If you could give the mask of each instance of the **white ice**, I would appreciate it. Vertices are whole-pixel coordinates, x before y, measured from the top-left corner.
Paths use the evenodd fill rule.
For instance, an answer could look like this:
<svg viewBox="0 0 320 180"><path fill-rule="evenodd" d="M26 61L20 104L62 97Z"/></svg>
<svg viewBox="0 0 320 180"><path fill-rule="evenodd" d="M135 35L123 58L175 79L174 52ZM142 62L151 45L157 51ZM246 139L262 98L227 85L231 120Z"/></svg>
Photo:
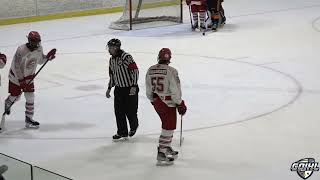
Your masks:
<svg viewBox="0 0 320 180"><path fill-rule="evenodd" d="M109 23L121 16L121 13L5 26L0 27L0 51L8 54L8 65L0 71L2 76L1 97L1 113L3 108L3 100L7 97L8 72L12 57L18 45L26 42L25 34L34 29L42 34L42 42L45 52L53 48L58 48L57 58L48 64L36 80L36 105L35 119L42 123L39 130L24 130L24 98L14 105L11 116L7 116L5 133L0 134L0 152L78 180L128 179L133 180L188 179L244 180L299 179L297 173L290 171L291 163L310 156L320 162L320 122L319 118L320 94L320 0L229 0L224 3L227 19L225 27L217 32L203 36L199 33L190 31L188 8L184 6L184 23L180 25L131 31L117 31L108 29ZM180 122L180 116L177 130L174 135L173 147L181 152L179 158L172 167L156 167L157 142L160 131L160 120L145 96L144 78L147 68L156 62L157 53L163 47L168 47L174 52L171 65L179 70L182 83L183 97L188 107L188 112L183 118L183 135L185 139L183 146L178 147ZM116 126L113 107L113 99L106 99L104 95L108 83L107 63L110 56L104 47L110 38L119 38L122 42L122 48L132 54L140 69L139 119L140 126L136 136L126 143L113 143L111 137L116 131ZM315 172L311 179L320 179L320 172Z"/></svg>

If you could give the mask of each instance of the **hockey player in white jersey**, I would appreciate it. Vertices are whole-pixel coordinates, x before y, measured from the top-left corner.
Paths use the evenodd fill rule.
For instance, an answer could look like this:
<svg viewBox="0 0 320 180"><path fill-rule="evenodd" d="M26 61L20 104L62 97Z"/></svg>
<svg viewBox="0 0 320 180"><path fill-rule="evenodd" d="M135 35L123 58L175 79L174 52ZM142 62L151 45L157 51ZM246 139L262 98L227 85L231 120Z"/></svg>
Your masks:
<svg viewBox="0 0 320 180"><path fill-rule="evenodd" d="M43 54L43 49L41 45L41 37L39 33L35 31L32 31L27 35L28 41L26 44L19 46L13 58L10 70L9 71L9 92L10 94L5 101L5 114L9 115L12 104L19 100L19 99L23 91L26 100L25 107L25 122L27 128L38 128L40 124L37 121L33 120L34 110L34 81L30 82L35 75L37 64L42 64L48 60L54 59L56 50L53 49L46 55Z"/></svg>
<svg viewBox="0 0 320 180"><path fill-rule="evenodd" d="M7 59L5 54L0 53L0 69L2 69L6 64ZM1 74L0 76L0 87L1 85Z"/></svg>
<svg viewBox="0 0 320 180"><path fill-rule="evenodd" d="M206 29L206 2L207 4L206 0L186 0L186 4L191 7L190 8L192 14L193 20L192 27L191 27L193 31L199 27L198 19L200 19L200 30L203 31Z"/></svg>
<svg viewBox="0 0 320 180"><path fill-rule="evenodd" d="M168 164L173 164L174 159L178 157L178 152L173 150L171 146L174 130L176 129L177 117L176 112L178 108L179 115L185 115L187 108L184 102L181 98L182 95L180 82L177 70L169 65L171 57L171 53L170 49L166 48L162 48L159 52L158 57L158 64L151 66L148 70L146 76L146 93L147 97L151 102L159 116L162 122L162 130L159 139L158 153L157 157L158 163L157 165Z"/></svg>

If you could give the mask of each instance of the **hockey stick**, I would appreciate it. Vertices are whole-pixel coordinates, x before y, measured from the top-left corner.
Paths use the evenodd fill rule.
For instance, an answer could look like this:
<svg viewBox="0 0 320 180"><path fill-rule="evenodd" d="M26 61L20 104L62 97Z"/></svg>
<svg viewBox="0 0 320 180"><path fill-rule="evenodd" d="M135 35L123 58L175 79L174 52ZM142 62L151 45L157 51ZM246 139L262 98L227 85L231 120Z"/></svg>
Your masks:
<svg viewBox="0 0 320 180"><path fill-rule="evenodd" d="M180 129L180 146L181 148L184 138L183 136L182 138L182 129L183 131L182 124L182 114L181 116Z"/></svg>
<svg viewBox="0 0 320 180"><path fill-rule="evenodd" d="M48 62L50 60L46 60L46 61L40 68L36 73L30 80L27 84L27 86L30 85L35 78L40 72ZM5 111L2 115L0 126L0 134L4 128L5 120L6 110L8 109L5 109ZM18 95L14 100L8 107L9 110L15 102L19 97Z"/></svg>

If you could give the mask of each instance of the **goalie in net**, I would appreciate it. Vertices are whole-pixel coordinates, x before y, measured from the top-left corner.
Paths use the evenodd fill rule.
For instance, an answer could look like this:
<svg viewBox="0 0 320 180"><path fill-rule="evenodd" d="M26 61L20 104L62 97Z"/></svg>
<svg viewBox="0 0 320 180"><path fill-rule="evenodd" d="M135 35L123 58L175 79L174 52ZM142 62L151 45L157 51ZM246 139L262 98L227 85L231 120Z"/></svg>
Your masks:
<svg viewBox="0 0 320 180"><path fill-rule="evenodd" d="M182 0L126 0L125 4L123 8L123 15L117 20L111 23L109 27L112 29L123 30L141 29L145 28L163 26L171 25L173 24L182 23Z"/></svg>

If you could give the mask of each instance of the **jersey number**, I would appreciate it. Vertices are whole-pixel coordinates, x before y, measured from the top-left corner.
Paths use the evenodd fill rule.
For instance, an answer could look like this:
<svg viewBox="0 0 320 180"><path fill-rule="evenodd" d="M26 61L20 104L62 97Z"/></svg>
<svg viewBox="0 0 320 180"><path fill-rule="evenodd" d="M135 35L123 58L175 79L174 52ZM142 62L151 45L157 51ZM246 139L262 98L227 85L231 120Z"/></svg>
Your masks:
<svg viewBox="0 0 320 180"><path fill-rule="evenodd" d="M163 92L164 88L164 86L163 82L164 78L162 77L152 77L151 79L152 89L153 91L157 90L159 92Z"/></svg>

